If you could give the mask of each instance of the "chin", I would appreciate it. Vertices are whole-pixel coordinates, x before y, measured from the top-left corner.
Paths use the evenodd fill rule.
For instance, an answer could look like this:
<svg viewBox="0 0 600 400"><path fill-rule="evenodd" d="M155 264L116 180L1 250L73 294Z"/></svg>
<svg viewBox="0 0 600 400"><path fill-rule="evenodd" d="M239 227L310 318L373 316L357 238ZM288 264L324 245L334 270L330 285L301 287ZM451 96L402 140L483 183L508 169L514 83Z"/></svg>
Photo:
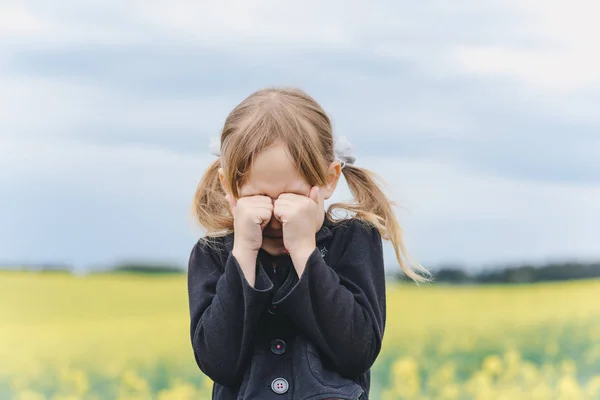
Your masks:
<svg viewBox="0 0 600 400"><path fill-rule="evenodd" d="M271 255L276 256L287 254L283 241L283 239L278 239L264 238L263 241L262 249Z"/></svg>
<svg viewBox="0 0 600 400"><path fill-rule="evenodd" d="M263 250L267 251L266 252L272 256L281 256L289 254L283 249L278 249L264 248L263 246Z"/></svg>

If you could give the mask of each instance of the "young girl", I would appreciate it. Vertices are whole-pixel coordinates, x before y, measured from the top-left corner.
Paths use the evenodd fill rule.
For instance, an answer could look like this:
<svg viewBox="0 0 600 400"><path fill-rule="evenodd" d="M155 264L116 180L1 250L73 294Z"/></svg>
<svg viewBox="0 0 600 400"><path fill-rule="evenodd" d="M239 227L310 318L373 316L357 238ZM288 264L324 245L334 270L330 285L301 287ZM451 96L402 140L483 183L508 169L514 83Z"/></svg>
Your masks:
<svg viewBox="0 0 600 400"><path fill-rule="evenodd" d="M199 368L214 381L212 398L220 400L249 399L267 400L272 399L368 399L371 367L380 352L386 319L386 305L382 237L392 242L402 270L417 283L430 281L412 270L404 260L407 256L402 240L402 232L387 198L374 181L373 173L353 165L355 158L342 154L335 154L331 123L323 109L307 93L294 89L265 89L251 94L227 116L220 140L220 156L205 173L195 195L195 215L208 234L198 241L190 255L188 281L192 347ZM332 204L325 213L324 202L333 194L342 173L356 201L348 204ZM334 210L345 210L350 217L334 218ZM414 268L428 274L418 263Z"/></svg>

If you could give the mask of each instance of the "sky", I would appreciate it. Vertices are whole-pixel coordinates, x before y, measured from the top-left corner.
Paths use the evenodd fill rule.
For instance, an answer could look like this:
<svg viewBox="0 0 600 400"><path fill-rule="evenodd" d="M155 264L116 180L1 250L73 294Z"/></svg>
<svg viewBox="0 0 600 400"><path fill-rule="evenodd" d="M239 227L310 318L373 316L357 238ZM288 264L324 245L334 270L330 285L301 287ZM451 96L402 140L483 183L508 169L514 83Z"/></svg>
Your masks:
<svg viewBox="0 0 600 400"><path fill-rule="evenodd" d="M476 269L509 263L600 259L600 54L597 50L599 3L594 1L488 0L434 1L316 1L290 2L254 0L184 1L4 1L0 5L0 264L60 263L84 271L126 261L166 262L186 266L191 249L202 233L189 216L192 198L201 175L212 160L209 142L218 135L228 112L253 91L268 86L299 86L317 99L331 117L335 136L345 136L353 145L358 165L374 171L386 181L389 195L400 205L397 210L411 254L427 268L450 264ZM350 192L342 182L331 201L349 200ZM387 243L385 256L389 268L395 268L393 251Z"/></svg>

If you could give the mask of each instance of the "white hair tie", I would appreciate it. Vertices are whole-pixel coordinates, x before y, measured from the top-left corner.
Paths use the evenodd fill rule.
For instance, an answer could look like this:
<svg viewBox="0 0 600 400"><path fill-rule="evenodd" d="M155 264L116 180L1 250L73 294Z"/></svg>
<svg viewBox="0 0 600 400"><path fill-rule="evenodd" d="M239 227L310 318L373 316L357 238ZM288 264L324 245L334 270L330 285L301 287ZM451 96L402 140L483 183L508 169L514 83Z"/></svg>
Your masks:
<svg viewBox="0 0 600 400"><path fill-rule="evenodd" d="M356 162L356 158L353 153L353 147L349 140L345 136L342 136L334 138L334 152L335 156L341 163L341 168L344 168L346 164L352 165Z"/></svg>

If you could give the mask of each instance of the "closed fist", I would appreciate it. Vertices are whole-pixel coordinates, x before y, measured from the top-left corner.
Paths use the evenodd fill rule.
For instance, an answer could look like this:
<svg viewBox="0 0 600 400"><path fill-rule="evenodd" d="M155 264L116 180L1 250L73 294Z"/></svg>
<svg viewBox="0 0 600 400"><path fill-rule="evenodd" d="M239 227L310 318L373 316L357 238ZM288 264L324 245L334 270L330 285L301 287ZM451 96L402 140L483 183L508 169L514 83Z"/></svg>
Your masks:
<svg viewBox="0 0 600 400"><path fill-rule="evenodd" d="M234 247L244 251L258 252L262 245L263 237L262 232L273 216L273 202L271 198L266 196L253 196L243 197L237 200L233 199L229 194L225 197L230 206L234 221Z"/></svg>
<svg viewBox="0 0 600 400"><path fill-rule="evenodd" d="M300 195L287 193L281 194L274 203L273 215L282 223L283 239L285 247L292 257L295 253L304 252L312 252L316 246L316 242L315 235L323 223L324 213L323 200L319 188L315 186L312 188L308 197Z"/></svg>

